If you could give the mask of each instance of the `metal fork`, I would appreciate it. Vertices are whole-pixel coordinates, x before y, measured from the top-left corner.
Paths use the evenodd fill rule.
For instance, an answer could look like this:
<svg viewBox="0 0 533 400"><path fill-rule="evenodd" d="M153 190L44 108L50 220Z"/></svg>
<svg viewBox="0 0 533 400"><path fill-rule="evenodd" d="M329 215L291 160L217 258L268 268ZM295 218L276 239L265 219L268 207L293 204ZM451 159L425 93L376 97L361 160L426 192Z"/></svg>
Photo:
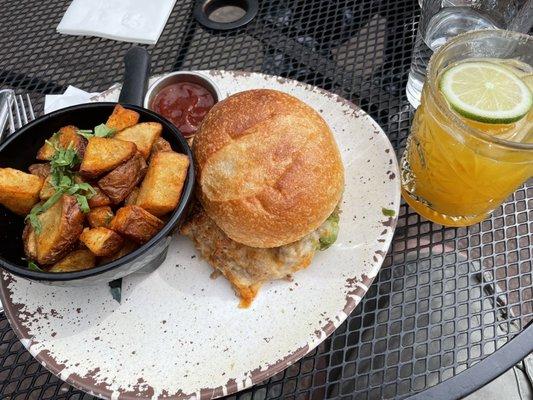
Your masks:
<svg viewBox="0 0 533 400"><path fill-rule="evenodd" d="M15 95L14 91L10 89L0 90L0 142L1 142L17 130L29 122L35 119L35 116L29 95L25 94L26 102L22 95ZM3 313L3 307L0 301L0 313ZM8 123L8 128L6 131L6 123Z"/></svg>
<svg viewBox="0 0 533 400"><path fill-rule="evenodd" d="M10 89L0 90L0 142L14 132L29 122L35 119L35 115L29 95L27 93L24 97L21 95L16 95L14 91ZM8 130L4 129L8 123Z"/></svg>

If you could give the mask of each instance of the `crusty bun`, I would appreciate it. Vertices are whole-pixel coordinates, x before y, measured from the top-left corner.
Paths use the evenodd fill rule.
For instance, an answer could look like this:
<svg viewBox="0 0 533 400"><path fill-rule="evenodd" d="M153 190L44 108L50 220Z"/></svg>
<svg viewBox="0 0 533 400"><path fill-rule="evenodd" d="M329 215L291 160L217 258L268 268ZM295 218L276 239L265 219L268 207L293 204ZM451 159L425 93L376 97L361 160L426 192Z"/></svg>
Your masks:
<svg viewBox="0 0 533 400"><path fill-rule="evenodd" d="M241 92L231 96L215 105L202 122L194 140L193 151L197 164L198 196L209 217L232 239L248 246L264 248L281 246L298 240L320 226L334 210L342 195L344 175L340 154L330 129L319 114L297 98L279 91L261 89Z"/></svg>

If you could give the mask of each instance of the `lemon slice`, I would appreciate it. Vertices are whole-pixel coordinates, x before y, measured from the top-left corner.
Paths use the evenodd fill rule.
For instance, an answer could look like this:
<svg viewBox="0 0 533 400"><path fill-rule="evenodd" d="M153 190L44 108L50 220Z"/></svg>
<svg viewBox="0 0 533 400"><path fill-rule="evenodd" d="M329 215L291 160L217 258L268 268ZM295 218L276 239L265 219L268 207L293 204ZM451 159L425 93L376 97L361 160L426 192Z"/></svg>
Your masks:
<svg viewBox="0 0 533 400"><path fill-rule="evenodd" d="M533 103L533 95L527 84L507 68L488 62L481 62L474 61L458 64L445 71L440 81L440 89L454 110L465 117L476 121L488 123L511 123L519 120L528 113Z"/></svg>

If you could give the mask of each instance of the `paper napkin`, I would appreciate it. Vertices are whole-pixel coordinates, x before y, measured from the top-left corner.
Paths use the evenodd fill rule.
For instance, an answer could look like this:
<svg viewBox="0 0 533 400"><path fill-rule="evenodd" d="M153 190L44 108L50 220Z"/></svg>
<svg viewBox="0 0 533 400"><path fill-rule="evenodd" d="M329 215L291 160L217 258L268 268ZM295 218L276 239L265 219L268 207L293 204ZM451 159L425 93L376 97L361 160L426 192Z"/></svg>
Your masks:
<svg viewBox="0 0 533 400"><path fill-rule="evenodd" d="M60 95L45 95L44 112L46 114L56 110L74 105L90 102L91 97L97 93L90 93L77 88L73 86L69 86L64 93Z"/></svg>
<svg viewBox="0 0 533 400"><path fill-rule="evenodd" d="M149 44L155 44L161 33L175 4L176 0L73 0L58 26L57 31L64 34L96 36L111 39L130 42Z"/></svg>

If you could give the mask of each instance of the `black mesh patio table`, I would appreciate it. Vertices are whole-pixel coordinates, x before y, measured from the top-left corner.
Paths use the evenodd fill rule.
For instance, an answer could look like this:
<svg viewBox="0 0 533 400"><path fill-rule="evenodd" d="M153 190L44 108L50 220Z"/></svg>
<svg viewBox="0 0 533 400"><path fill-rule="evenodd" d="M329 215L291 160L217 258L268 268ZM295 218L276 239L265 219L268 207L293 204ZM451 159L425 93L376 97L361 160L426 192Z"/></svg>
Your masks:
<svg viewBox="0 0 533 400"><path fill-rule="evenodd" d="M533 298L532 275L533 186L531 182L520 189L486 221L468 228L448 228L426 221L402 203L395 237L381 271L357 308L332 336L301 360L267 381L230 397L234 399L313 399L336 398L375 399L404 398L418 394L419 398L455 398L470 392L504 371L533 350ZM336 93L358 104L382 126L399 155L403 150L413 114L404 92L417 25L419 8L416 0L338 0L260 1L257 16L246 27L229 31L211 31L199 24L193 16L193 0L180 0L176 5L156 46L147 46L152 56L154 74L185 69L220 69L255 71L296 79ZM44 95L62 93L69 84L93 92L104 90L122 79L122 57L131 44L102 39L58 35L55 30L70 1L0 0L0 88L13 88L19 93L29 93L38 114L42 113ZM3 315L0 319L0 399L93 399L54 377L35 361L19 342Z"/></svg>

